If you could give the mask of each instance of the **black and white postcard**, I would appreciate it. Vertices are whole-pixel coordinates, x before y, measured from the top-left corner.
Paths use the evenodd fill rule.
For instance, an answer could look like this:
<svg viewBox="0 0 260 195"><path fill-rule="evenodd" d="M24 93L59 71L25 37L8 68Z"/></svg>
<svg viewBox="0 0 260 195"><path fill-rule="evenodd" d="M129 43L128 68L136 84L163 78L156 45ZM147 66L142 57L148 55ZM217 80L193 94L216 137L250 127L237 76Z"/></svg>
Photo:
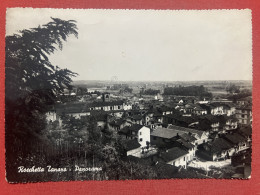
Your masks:
<svg viewBox="0 0 260 195"><path fill-rule="evenodd" d="M11 183L19 183L53 181L96 180L176 179L189 178L249 179L251 174L252 120L252 33L251 10L121 10L89 9L12 8L8 8L6 15L5 100L6 180Z"/></svg>

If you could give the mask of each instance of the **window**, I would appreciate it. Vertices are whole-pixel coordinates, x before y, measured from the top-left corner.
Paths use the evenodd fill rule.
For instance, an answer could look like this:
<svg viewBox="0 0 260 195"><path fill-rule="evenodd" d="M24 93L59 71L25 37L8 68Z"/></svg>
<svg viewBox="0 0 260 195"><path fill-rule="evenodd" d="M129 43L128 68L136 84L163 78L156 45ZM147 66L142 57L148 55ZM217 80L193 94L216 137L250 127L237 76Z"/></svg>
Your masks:
<svg viewBox="0 0 260 195"><path fill-rule="evenodd" d="M185 161L185 157L184 156L183 161Z"/></svg>
<svg viewBox="0 0 260 195"><path fill-rule="evenodd" d="M156 140L156 137L153 137L153 140Z"/></svg>
<svg viewBox="0 0 260 195"><path fill-rule="evenodd" d="M101 110L103 110L103 107L101 107Z"/></svg>
<svg viewBox="0 0 260 195"><path fill-rule="evenodd" d="M140 142L144 141L142 140L144 139L140 138Z"/></svg>
<svg viewBox="0 0 260 195"><path fill-rule="evenodd" d="M118 106L118 109L121 109L121 106Z"/></svg>
<svg viewBox="0 0 260 195"><path fill-rule="evenodd" d="M142 132L140 132L140 135L142 135Z"/></svg>
<svg viewBox="0 0 260 195"><path fill-rule="evenodd" d="M113 108L114 107L110 106L110 110L113 110Z"/></svg>

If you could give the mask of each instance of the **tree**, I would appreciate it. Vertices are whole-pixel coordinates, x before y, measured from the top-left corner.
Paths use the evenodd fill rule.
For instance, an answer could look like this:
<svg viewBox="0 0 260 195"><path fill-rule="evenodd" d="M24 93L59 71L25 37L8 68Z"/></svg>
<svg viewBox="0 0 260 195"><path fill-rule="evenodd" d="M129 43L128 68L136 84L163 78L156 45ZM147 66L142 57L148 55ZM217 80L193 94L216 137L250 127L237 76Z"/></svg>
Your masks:
<svg viewBox="0 0 260 195"><path fill-rule="evenodd" d="M226 88L226 90L227 92L232 94L235 93L239 93L240 91L239 87L234 84L231 85Z"/></svg>
<svg viewBox="0 0 260 195"><path fill-rule="evenodd" d="M148 89L144 91L143 94L146 95L156 95L161 92L159 91L161 90L150 89Z"/></svg>
<svg viewBox="0 0 260 195"><path fill-rule="evenodd" d="M49 60L48 56L53 53L58 49L62 49L63 45L62 41L66 41L68 36L71 35L78 36L76 21L72 20L65 21L57 18L51 18L52 21L36 28L22 30L17 34L6 37L6 62L5 66L6 86L5 98L6 102L6 140L7 148L11 150L10 148L28 147L30 142L35 141L35 145L39 143L37 142L42 139L43 133L42 131L45 127L45 117L44 115L48 106L54 103L58 94L64 91L65 88L71 87L71 77L76 76L77 74L67 69L62 69L57 66L52 65ZM18 145L12 144L17 141L21 141L24 145ZM34 149L33 144L30 149Z"/></svg>

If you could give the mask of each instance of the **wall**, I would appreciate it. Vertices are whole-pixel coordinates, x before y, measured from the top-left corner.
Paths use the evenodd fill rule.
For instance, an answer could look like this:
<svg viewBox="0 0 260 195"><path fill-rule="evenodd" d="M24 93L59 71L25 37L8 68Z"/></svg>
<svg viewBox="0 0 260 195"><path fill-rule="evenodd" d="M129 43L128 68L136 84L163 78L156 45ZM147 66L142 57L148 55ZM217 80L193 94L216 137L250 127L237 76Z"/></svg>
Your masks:
<svg viewBox="0 0 260 195"><path fill-rule="evenodd" d="M123 104L123 110L131 110L132 109L132 105L130 104Z"/></svg>
<svg viewBox="0 0 260 195"><path fill-rule="evenodd" d="M134 156L134 154L139 153L141 152L141 148L137 148L129 151L127 151L127 156L132 155Z"/></svg>
<svg viewBox="0 0 260 195"><path fill-rule="evenodd" d="M80 116L85 116L90 115L90 112L85 112L87 113L71 113L67 115L77 118L75 119L79 119L82 117Z"/></svg>
<svg viewBox="0 0 260 195"><path fill-rule="evenodd" d="M167 163L168 164L173 165L177 167L179 166L183 166L186 170L187 162L187 156L189 155L185 155L183 156L178 158L174 160Z"/></svg>
<svg viewBox="0 0 260 195"><path fill-rule="evenodd" d="M142 127L138 132L138 141L141 145L141 147L145 147L147 145L146 142L148 141L150 144L150 129L146 127ZM142 139L142 141L139 140Z"/></svg>

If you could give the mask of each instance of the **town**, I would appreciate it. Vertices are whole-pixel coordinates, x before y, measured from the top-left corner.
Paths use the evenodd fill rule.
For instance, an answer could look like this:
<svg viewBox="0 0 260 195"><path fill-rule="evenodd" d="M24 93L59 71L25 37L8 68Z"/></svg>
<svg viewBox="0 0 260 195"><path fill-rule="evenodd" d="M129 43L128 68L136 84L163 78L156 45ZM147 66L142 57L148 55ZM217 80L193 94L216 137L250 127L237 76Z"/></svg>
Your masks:
<svg viewBox="0 0 260 195"><path fill-rule="evenodd" d="M252 87L250 81L174 82L121 82L112 77L111 81L79 81L73 83L73 88L58 95L56 104L49 107L46 116L49 136L55 137L56 147L68 151L68 141L63 137L70 131L77 149L79 156L84 156L84 149L80 146L85 140L84 131L89 128L90 117L94 117L94 126L90 127L97 131L101 132L100 136L103 137L109 132L122 141L123 157L126 161L146 166L156 171L156 176L151 178L249 178L251 173L252 119Z"/></svg>

